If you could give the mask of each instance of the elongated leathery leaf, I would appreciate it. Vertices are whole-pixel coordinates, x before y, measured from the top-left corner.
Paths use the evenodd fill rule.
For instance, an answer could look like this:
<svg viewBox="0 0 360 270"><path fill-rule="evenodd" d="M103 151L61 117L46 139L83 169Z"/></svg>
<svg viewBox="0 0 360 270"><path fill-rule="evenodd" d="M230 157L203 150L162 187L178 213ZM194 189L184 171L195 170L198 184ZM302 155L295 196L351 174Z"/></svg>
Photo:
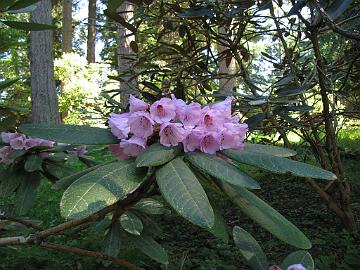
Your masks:
<svg viewBox="0 0 360 270"><path fill-rule="evenodd" d="M121 236L121 226L119 221L116 221L114 224L113 223L104 238L102 244L102 252L110 256L117 257L120 251L122 239Z"/></svg>
<svg viewBox="0 0 360 270"><path fill-rule="evenodd" d="M264 270L268 269L268 264L267 259L262 249L258 243L248 232L241 228L236 225L233 229L233 235L234 241L249 266L256 270Z"/></svg>
<svg viewBox="0 0 360 270"><path fill-rule="evenodd" d="M284 260L281 265L281 269L287 269L290 265L297 264L301 264L308 270L314 270L315 266L314 267L314 262L309 252L301 250L297 251L296 251L288 255Z"/></svg>
<svg viewBox="0 0 360 270"><path fill-rule="evenodd" d="M229 235L227 229L227 225L222 215L221 214L219 209L212 204L214 212L215 221L214 222L214 226L208 231L211 233L216 237L220 239L226 243L227 244L229 240Z"/></svg>
<svg viewBox="0 0 360 270"><path fill-rule="evenodd" d="M153 144L136 158L136 161L137 167L141 167L148 166L146 167L155 166L159 166L164 164L176 157L179 153L180 152L179 147L166 147L162 145L158 144Z"/></svg>
<svg viewBox="0 0 360 270"><path fill-rule="evenodd" d="M281 157L288 157L296 155L296 152L292 150L287 148L269 145L255 144L253 144L245 143L245 147L244 151L252 152L257 153L264 153L270 155Z"/></svg>
<svg viewBox="0 0 360 270"><path fill-rule="evenodd" d="M240 209L243 212L265 229L281 240L289 244L302 249L307 249L311 248L311 243L307 237L293 224L265 202L249 191L243 188L234 186L222 181L220 184L223 190Z"/></svg>
<svg viewBox="0 0 360 270"><path fill-rule="evenodd" d="M135 246L148 256L153 259L160 263L167 264L168 264L168 258L167 253L163 247L158 243L150 236L146 235L142 235L138 236L132 235L130 239L134 242Z"/></svg>
<svg viewBox="0 0 360 270"><path fill-rule="evenodd" d="M131 234L138 235L140 235L143 229L143 225L141 220L134 212L130 211L126 211L122 216L121 214L120 221L121 225L125 231L126 231Z"/></svg>
<svg viewBox="0 0 360 270"><path fill-rule="evenodd" d="M211 228L214 224L214 214L206 194L193 172L189 168L179 156L165 165L156 172L156 179L162 194L167 201L180 215L197 225L206 228Z"/></svg>
<svg viewBox="0 0 360 270"><path fill-rule="evenodd" d="M81 144L94 145L111 144L118 143L118 139L114 137L109 129L105 129L96 127L85 126L71 125L59 125L37 124L24 124L19 127L21 132L27 135L35 137L54 141L63 143L74 144Z"/></svg>
<svg viewBox="0 0 360 270"><path fill-rule="evenodd" d="M222 159L213 155L206 154L198 152L187 153L186 157L191 163L193 165L199 169L204 171L208 174L214 177L230 183L235 185L252 189L260 189L259 184L249 176L241 171L237 167Z"/></svg>
<svg viewBox="0 0 360 270"><path fill-rule="evenodd" d="M106 206L110 205L123 198L140 184L144 175L144 171L136 168L135 163L129 159L125 161L120 161L105 165L81 177L71 185L69 187L64 193L60 205L62 216L68 219L72 219L84 217L97 211Z"/></svg>
<svg viewBox="0 0 360 270"><path fill-rule="evenodd" d="M26 179L21 184L18 190L17 189L16 200L16 212L20 215L22 215L26 213L32 206L36 198L37 190L40 185L41 180L41 176L39 172L34 172L28 174Z"/></svg>
<svg viewBox="0 0 360 270"><path fill-rule="evenodd" d="M327 171L315 166L300 162L288 159L270 155L263 153L263 154L244 151L232 150L225 150L221 152L230 158L239 162L243 163L267 170L272 172L279 173L285 173L289 172L297 176L304 177L316 178L318 179L335 180L336 176L331 172Z"/></svg>
<svg viewBox="0 0 360 270"><path fill-rule="evenodd" d="M0 198L2 198L10 196L10 193L14 192L18 187L21 183L25 181L28 175L27 173L18 171L20 172L13 171L9 169L4 169L6 170L0 170Z"/></svg>

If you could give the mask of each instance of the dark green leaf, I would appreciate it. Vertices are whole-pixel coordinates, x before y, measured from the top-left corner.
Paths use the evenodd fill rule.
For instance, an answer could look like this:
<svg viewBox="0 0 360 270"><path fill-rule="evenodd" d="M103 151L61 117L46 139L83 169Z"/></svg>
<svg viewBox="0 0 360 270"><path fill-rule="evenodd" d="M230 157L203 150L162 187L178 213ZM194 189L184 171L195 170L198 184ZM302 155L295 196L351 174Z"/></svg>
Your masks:
<svg viewBox="0 0 360 270"><path fill-rule="evenodd" d="M8 80L2 81L0 83L0 90L4 89L10 86L18 81L20 79L10 79L12 80Z"/></svg>
<svg viewBox="0 0 360 270"><path fill-rule="evenodd" d="M263 153L264 154L244 151L230 150L225 150L221 152L230 158L239 162L254 166L263 169L273 172L278 173L287 173L289 172L297 176L329 180L335 180L336 176L331 172L327 171L315 166L300 162L280 157L270 155Z"/></svg>
<svg viewBox="0 0 360 270"><path fill-rule="evenodd" d="M266 118L266 114L264 113L259 113L257 114L252 116L245 120L244 122L248 124L248 127L250 131L256 129L261 122Z"/></svg>
<svg viewBox="0 0 360 270"><path fill-rule="evenodd" d="M74 174L76 171L75 169L69 168L64 166L63 163L58 164L60 163L50 162L52 163L47 162L45 163L44 161L43 165L43 169L46 174L50 174L53 177L57 179L57 180Z"/></svg>
<svg viewBox="0 0 360 270"><path fill-rule="evenodd" d="M18 1L13 5L9 7L9 10L17 10L25 8L31 6L40 1L41 0L22 0Z"/></svg>
<svg viewBox="0 0 360 270"><path fill-rule="evenodd" d="M141 182L144 176L143 170L137 169L134 162L130 160L125 160L112 163L102 166L83 176L70 185L68 189L64 193L60 205L61 212L62 216L68 219L74 219L83 217L93 213L124 198L127 194L135 189Z"/></svg>
<svg viewBox="0 0 360 270"><path fill-rule="evenodd" d="M138 167L142 167L159 166L164 164L176 157L179 153L180 151L180 147L166 147L160 144L157 143L152 145L138 156L135 161L137 166Z"/></svg>
<svg viewBox="0 0 360 270"><path fill-rule="evenodd" d="M202 6L192 7L187 9L183 9L180 13L178 13L179 16L185 18L196 18L203 17L212 18L214 15L214 13L211 6L209 5L207 6Z"/></svg>
<svg viewBox="0 0 360 270"><path fill-rule="evenodd" d="M109 11L116 12L117 9L121 6L124 1L125 0L109 0L108 2L108 6L107 6L109 10Z"/></svg>
<svg viewBox="0 0 360 270"><path fill-rule="evenodd" d="M15 29L29 31L34 31L53 30L57 28L53 25L42 24L34 23L23 22L15 21L1 21L1 22L10 27Z"/></svg>
<svg viewBox="0 0 360 270"><path fill-rule="evenodd" d="M214 236L220 239L225 243L227 244L229 240L229 235L227 230L227 226L225 221L222 215L221 214L219 209L213 206L214 211L214 215L215 219L213 227L210 229L209 230Z"/></svg>
<svg viewBox="0 0 360 270"><path fill-rule="evenodd" d="M37 190L40 185L41 180L41 176L39 172L35 172L27 175L26 179L21 184L18 190L17 189L16 200L16 211L19 215L23 215L24 214L32 207L37 195Z"/></svg>
<svg viewBox="0 0 360 270"><path fill-rule="evenodd" d="M107 233L102 243L102 252L110 256L117 257L120 251L121 245L121 226L119 221L116 221L110 228Z"/></svg>
<svg viewBox="0 0 360 270"><path fill-rule="evenodd" d="M233 235L234 241L236 245L239 249L242 255L245 259L248 265L252 268L256 270L264 270L268 269L268 262L266 257L262 249L256 240L248 232L241 228L236 225L233 229Z"/></svg>
<svg viewBox="0 0 360 270"><path fill-rule="evenodd" d="M137 248L142 251L146 255L160 263L164 264L168 264L168 258L167 253L162 246L158 243L151 237L147 235L142 235L138 236L132 235L131 238Z"/></svg>
<svg viewBox="0 0 360 270"><path fill-rule="evenodd" d="M14 4L15 4L16 0L1 0L0 3L0 11L6 10L8 7Z"/></svg>
<svg viewBox="0 0 360 270"><path fill-rule="evenodd" d="M24 167L26 171L31 172L38 171L36 170L41 170L42 166L43 159L39 156L36 154L35 154L27 157Z"/></svg>
<svg viewBox="0 0 360 270"><path fill-rule="evenodd" d="M220 158L216 156L202 153L198 152L186 153L186 158L197 168L214 177L238 186L245 187L251 189L260 189L259 184L249 176L241 171L239 168Z"/></svg>
<svg viewBox="0 0 360 270"><path fill-rule="evenodd" d="M263 153L267 153L265 154L281 157L288 157L296 155L296 152L292 150L287 148L270 145L256 144L245 143L245 146L244 151L252 152L261 154Z"/></svg>
<svg viewBox="0 0 360 270"><path fill-rule="evenodd" d="M126 211L125 213L121 215L120 220L121 225L125 231L126 231L131 234L138 235L142 234L143 226L141 219L133 212L131 211Z"/></svg>
<svg viewBox="0 0 360 270"><path fill-rule="evenodd" d="M151 198L146 198L144 199L143 199L134 206L133 208L140 211L150 215L159 215L171 212L167 209L163 207L165 206L161 203Z"/></svg>
<svg viewBox="0 0 360 270"><path fill-rule="evenodd" d="M221 182L220 184L223 190L229 197L240 209L243 212L265 229L281 240L298 248L307 249L311 248L311 243L307 237L294 225L274 209L251 192L243 188L230 185L225 182Z"/></svg>
<svg viewBox="0 0 360 270"><path fill-rule="evenodd" d="M27 135L39 138L41 138L63 143L83 145L83 144L88 145L116 144L119 140L113 136L110 130L96 127L85 126L71 125L65 125L29 124L24 124L19 127L21 132Z"/></svg>
<svg viewBox="0 0 360 270"><path fill-rule="evenodd" d="M144 81L142 81L141 84L142 84L146 87L150 88L150 89L155 91L159 93L163 93L161 92L163 91L154 84L150 82Z"/></svg>
<svg viewBox="0 0 360 270"><path fill-rule="evenodd" d="M308 111L316 109L312 106L304 105L302 106L288 106L284 107L286 110L291 111Z"/></svg>
<svg viewBox="0 0 360 270"><path fill-rule="evenodd" d="M14 160L25 155L28 152L25 150L13 150L11 153L6 156L6 159L9 160Z"/></svg>
<svg viewBox="0 0 360 270"><path fill-rule="evenodd" d="M193 223L199 226L207 228L212 228L214 224L214 214L206 194L196 177L193 173L182 160L182 159L178 157L165 165L156 172L156 177L161 193L167 201L179 214Z"/></svg>
<svg viewBox="0 0 360 270"><path fill-rule="evenodd" d="M26 180L27 176L27 174L19 171L13 171L9 169L4 169L6 170L0 170L0 198L4 198L10 196L12 192L14 192L22 182Z"/></svg>
<svg viewBox="0 0 360 270"><path fill-rule="evenodd" d="M276 91L276 94L283 97L292 96L298 95L304 93L308 88L309 90L309 85L297 86L299 85L288 85L281 88Z"/></svg>
<svg viewBox="0 0 360 270"><path fill-rule="evenodd" d="M302 8L306 6L307 2L307 0L298 0L293 6L288 13L288 16L291 16L296 14L300 11L301 11Z"/></svg>
<svg viewBox="0 0 360 270"><path fill-rule="evenodd" d="M301 251L296 251L288 255L284 260L281 265L282 270L283 269L287 269L290 266L294 264L301 264L308 270L314 270L315 266L314 267L314 262L310 253L306 251L300 250Z"/></svg>

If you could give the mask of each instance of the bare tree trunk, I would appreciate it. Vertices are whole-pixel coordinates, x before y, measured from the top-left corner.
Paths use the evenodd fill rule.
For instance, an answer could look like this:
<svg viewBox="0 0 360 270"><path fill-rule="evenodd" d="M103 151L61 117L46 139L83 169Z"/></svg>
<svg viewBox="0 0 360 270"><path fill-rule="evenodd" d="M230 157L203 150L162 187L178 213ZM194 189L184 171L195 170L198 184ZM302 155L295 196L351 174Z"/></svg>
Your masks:
<svg viewBox="0 0 360 270"><path fill-rule="evenodd" d="M136 55L131 48L130 43L135 40L134 34L129 30L123 26L119 24L117 31L118 35L117 59L118 59L119 74L122 80L120 84L121 96L120 103L121 101L121 107L125 109L128 104L128 98L130 94L138 95L137 86L137 82L135 78L133 78L134 72L132 65L136 57ZM128 22L132 19L133 15L133 6L130 2L126 1L116 10L123 19Z"/></svg>
<svg viewBox="0 0 360 270"><path fill-rule="evenodd" d="M231 54L229 47L219 44L217 45L218 49L218 54L220 58L219 61L219 73L222 78L219 79L219 89L221 93L228 93L230 94L236 86L236 63L235 59ZM219 26L219 34L221 35L225 35L226 31L225 27L221 26L220 28Z"/></svg>
<svg viewBox="0 0 360 270"><path fill-rule="evenodd" d="M30 69L31 75L30 79L31 87L32 113L32 119L33 123L53 123L55 124L60 122L58 107L58 100L55 86L54 75L54 69L52 49L52 30L47 30L45 31L32 31L30 37ZM31 14L31 21L35 23L52 24L51 11L51 0L41 0L38 4L36 9Z"/></svg>
<svg viewBox="0 0 360 270"><path fill-rule="evenodd" d="M72 50L72 38L73 34L72 23L72 0L63 0L63 8L62 29L62 42L61 46L63 54L64 53L70 53Z"/></svg>
<svg viewBox="0 0 360 270"><path fill-rule="evenodd" d="M87 47L87 59L88 63L95 63L95 54L96 34L96 0L89 0L88 13L88 26Z"/></svg>

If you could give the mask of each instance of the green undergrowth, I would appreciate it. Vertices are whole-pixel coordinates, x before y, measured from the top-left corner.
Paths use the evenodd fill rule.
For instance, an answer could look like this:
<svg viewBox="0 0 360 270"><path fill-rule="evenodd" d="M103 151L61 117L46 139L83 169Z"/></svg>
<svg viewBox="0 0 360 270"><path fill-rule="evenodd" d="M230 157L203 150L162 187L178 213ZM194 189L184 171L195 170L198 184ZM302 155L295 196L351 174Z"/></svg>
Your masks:
<svg viewBox="0 0 360 270"><path fill-rule="evenodd" d="M243 168L258 180L262 188L256 193L302 230L312 242L313 246L310 252L314 257L317 268L321 270L353 270L360 269L360 234L351 235L345 231L333 213L328 210L319 197L303 179L287 175L280 175L270 174L247 166ZM170 263L167 267L161 266L135 250L127 243L123 243L124 248L120 256L134 262L146 269L178 270L183 269L216 270L226 270L247 269L241 256L231 241L227 244L213 237L210 233L192 225L173 212L160 218L159 222L163 230L163 235L157 240L169 251ZM79 269L79 265L84 269L122 269L112 266L106 268L99 262L94 260L45 249L36 246L26 247L17 246L13 247L0 248L0 269ZM212 198L220 202L222 212L230 229L235 225L239 225L248 231L258 240L272 263L280 263L285 256L296 249L279 241L254 223L239 211L227 200L219 197L215 194L211 194ZM44 220L43 227L50 227L65 221L60 217L59 204L62 192L52 189L51 184L45 182L41 185L36 204L28 215L31 219ZM70 235L52 237L47 240L54 242L94 250L100 250L101 240L104 232L90 227L81 232L69 231ZM352 202L356 216L360 217L360 160L350 155L344 155L344 162L345 170L352 187ZM355 135L351 132L340 134L339 141L342 151L348 151L347 149L359 150L360 132L356 131ZM98 161L107 161L112 158L107 151L97 149L91 153ZM299 159L316 165L315 159L309 157L308 149L299 147ZM5 236L10 234L0 230L0 236ZM71 164L72 167L79 167L79 164ZM320 186L327 183L319 181Z"/></svg>

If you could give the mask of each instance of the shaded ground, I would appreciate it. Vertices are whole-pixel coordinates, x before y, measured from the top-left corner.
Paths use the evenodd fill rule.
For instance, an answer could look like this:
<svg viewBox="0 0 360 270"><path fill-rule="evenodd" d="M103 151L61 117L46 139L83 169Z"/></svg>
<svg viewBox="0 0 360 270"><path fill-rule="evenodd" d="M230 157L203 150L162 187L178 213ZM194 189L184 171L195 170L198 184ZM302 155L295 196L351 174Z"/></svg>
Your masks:
<svg viewBox="0 0 360 270"><path fill-rule="evenodd" d="M310 251L315 259L317 268L321 270L335 269L343 270L360 269L360 235L351 236L343 230L334 215L327 210L318 197L300 178L267 174L252 169L252 173L261 184L262 190L257 193L261 197L301 229L312 241L313 247ZM179 269L183 263L183 269L218 270L224 270L247 269L239 253L231 243L227 245L216 239L207 232L199 229L173 214L162 217L160 224L164 230L164 237L158 241L168 250L172 264L166 269ZM83 269L104 269L102 265L94 261L52 251L45 250L35 246L33 247L22 247L0 248L0 269L78 269L75 264L80 263ZM289 253L294 250L291 246L282 243L263 230L234 208L231 203L219 198L222 210L230 228L235 225L239 225L249 231L261 244L269 258L273 262L279 262ZM43 183L36 205L29 215L41 220L46 220L45 226L52 226L63 221L59 214L58 203L61 197L61 193L52 190L49 184ZM344 148L350 148L355 154L346 159L345 164L346 170L352 184L354 210L359 218L360 214L360 163L356 154L360 150L358 136L354 139L345 136L340 143ZM69 244L95 250L99 249L102 233L86 230L79 235L75 235L67 240L63 237L57 237L52 240ZM165 269L139 253L129 249L125 245L121 256L140 263L145 269ZM83 234L87 236L84 241L79 241ZM111 266L106 269L120 269Z"/></svg>

